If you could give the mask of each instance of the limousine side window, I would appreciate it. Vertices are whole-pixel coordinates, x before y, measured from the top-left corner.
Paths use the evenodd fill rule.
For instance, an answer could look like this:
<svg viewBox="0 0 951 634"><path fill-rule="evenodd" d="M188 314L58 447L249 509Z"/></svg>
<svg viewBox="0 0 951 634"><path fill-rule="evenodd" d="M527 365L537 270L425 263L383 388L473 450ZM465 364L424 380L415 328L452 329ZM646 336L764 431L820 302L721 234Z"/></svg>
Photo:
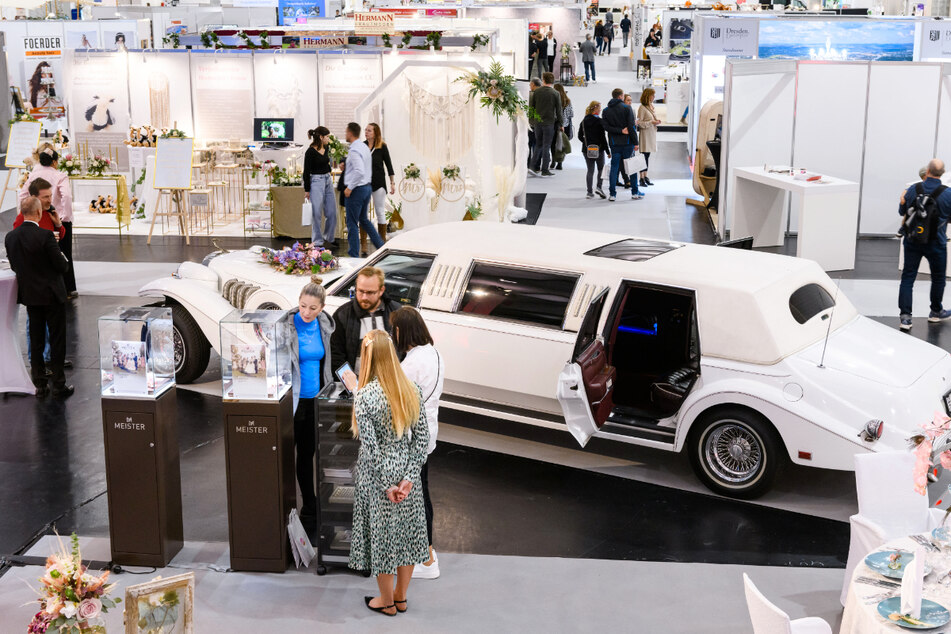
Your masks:
<svg viewBox="0 0 951 634"><path fill-rule="evenodd" d="M561 328L578 276L482 263L475 263L458 312L481 315L550 327Z"/></svg>
<svg viewBox="0 0 951 634"><path fill-rule="evenodd" d="M421 287L428 275L435 256L410 253L396 253L388 254L372 265L383 270L385 278L385 294L387 298L398 302L403 305L418 306ZM339 297L352 297L355 291L356 273L352 278L333 294Z"/></svg>

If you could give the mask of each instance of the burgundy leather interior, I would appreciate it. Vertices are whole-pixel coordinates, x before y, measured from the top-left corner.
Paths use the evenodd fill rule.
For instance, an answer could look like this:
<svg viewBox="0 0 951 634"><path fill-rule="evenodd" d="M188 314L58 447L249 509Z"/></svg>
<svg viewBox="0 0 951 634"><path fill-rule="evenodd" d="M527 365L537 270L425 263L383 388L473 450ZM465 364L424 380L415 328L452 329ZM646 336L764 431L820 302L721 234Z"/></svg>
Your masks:
<svg viewBox="0 0 951 634"><path fill-rule="evenodd" d="M616 371L614 367L607 364L607 357L603 344L599 341L595 341L578 357L577 362L580 366L588 399L590 404L595 422L600 427L609 417L614 407L613 400L610 389L616 381Z"/></svg>

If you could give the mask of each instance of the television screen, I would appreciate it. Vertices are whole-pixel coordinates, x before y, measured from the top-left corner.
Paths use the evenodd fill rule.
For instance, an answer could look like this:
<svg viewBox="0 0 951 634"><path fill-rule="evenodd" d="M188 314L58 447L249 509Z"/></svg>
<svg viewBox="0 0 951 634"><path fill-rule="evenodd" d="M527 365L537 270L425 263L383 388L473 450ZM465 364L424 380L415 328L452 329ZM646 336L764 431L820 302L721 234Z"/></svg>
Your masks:
<svg viewBox="0 0 951 634"><path fill-rule="evenodd" d="M275 118L255 118L254 123L254 140L264 142L291 142L294 138L293 119Z"/></svg>

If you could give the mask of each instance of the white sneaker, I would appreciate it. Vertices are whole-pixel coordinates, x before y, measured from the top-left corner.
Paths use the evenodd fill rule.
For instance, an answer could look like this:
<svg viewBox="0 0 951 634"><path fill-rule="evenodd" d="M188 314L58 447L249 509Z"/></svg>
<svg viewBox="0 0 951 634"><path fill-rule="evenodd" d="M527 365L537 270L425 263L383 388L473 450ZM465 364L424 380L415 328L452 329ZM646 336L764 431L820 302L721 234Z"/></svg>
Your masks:
<svg viewBox="0 0 951 634"><path fill-rule="evenodd" d="M418 579L437 579L440 575L438 561L438 557L434 549L433 552L433 563L429 566L422 564L416 564L411 578Z"/></svg>

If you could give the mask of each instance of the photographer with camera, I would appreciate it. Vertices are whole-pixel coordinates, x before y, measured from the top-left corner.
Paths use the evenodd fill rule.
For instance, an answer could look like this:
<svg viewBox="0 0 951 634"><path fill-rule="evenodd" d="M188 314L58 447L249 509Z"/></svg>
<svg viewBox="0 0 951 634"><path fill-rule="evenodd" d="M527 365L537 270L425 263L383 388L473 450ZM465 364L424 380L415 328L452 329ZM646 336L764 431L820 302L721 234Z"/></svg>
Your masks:
<svg viewBox="0 0 951 634"><path fill-rule="evenodd" d="M928 164L923 180L908 188L902 196L898 213L904 217L902 228L899 233L903 235L904 263L899 292L900 329L908 332L912 327L912 297L913 287L922 257L927 258L931 271L931 285L929 322L938 322L951 319L951 310L944 310L942 303L946 279L947 257L947 224L951 211L951 191L940 182L945 170L944 162L934 157Z"/></svg>

